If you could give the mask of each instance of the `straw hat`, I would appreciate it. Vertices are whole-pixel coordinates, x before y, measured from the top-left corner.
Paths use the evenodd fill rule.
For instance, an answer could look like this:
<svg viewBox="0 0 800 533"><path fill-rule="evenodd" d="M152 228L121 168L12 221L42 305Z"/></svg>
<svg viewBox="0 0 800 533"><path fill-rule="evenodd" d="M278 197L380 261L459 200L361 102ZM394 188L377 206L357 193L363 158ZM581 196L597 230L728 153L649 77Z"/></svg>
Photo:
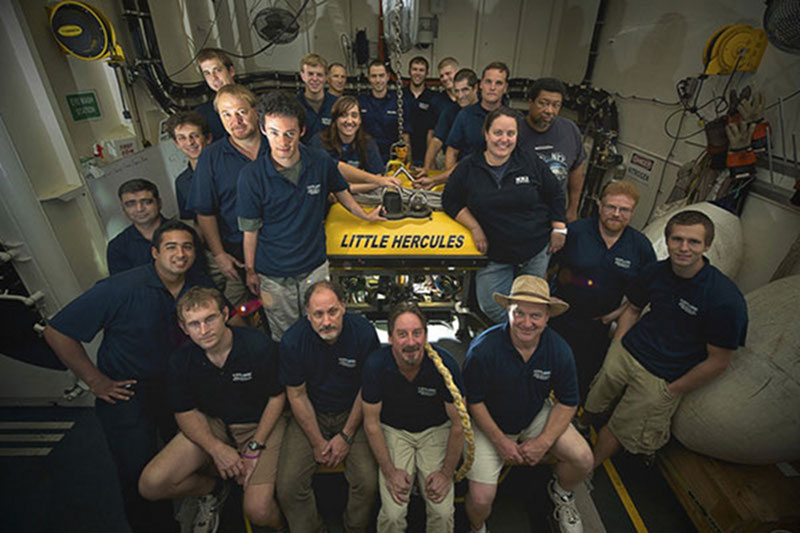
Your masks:
<svg viewBox="0 0 800 533"><path fill-rule="evenodd" d="M527 302L548 305L550 317L558 316L566 311L570 307L567 303L557 298L550 296L549 287L546 281L539 277L531 275L521 275L514 279L511 290L511 292L508 296L498 293L494 293L493 297L496 303L505 309L513 302Z"/></svg>

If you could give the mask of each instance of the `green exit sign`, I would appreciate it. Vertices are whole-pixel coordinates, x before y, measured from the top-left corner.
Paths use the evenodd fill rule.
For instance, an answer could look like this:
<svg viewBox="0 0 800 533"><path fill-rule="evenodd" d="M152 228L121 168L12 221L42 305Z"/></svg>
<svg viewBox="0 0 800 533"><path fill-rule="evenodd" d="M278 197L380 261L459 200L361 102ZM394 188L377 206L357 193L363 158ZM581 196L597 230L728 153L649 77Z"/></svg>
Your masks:
<svg viewBox="0 0 800 533"><path fill-rule="evenodd" d="M73 120L77 122L101 118L102 116L96 93L94 91L68 94L67 93L66 98Z"/></svg>

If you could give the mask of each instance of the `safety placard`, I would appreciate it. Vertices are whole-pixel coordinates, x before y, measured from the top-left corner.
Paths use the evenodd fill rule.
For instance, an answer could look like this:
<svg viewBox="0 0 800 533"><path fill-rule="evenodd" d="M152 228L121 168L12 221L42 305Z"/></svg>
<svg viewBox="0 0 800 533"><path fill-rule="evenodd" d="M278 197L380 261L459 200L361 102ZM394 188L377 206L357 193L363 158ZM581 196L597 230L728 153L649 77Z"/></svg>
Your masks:
<svg viewBox="0 0 800 533"><path fill-rule="evenodd" d="M102 118L102 114L97 97L96 91L88 91L79 93L67 94L66 98L72 118L75 122Z"/></svg>
<svg viewBox="0 0 800 533"><path fill-rule="evenodd" d="M631 154L630 163L627 168L626 173L630 176L645 182L649 182L650 176L653 169L655 161L651 159L634 152Z"/></svg>

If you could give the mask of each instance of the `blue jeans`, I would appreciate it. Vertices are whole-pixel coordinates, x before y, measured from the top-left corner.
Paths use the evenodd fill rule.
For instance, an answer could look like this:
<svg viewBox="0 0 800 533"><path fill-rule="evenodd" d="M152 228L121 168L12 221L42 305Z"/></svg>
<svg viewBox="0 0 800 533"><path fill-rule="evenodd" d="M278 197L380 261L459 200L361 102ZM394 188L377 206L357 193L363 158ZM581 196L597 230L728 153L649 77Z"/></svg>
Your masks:
<svg viewBox="0 0 800 533"><path fill-rule="evenodd" d="M506 310L501 307L494 301L493 296L495 292L505 295L510 293L513 281L517 276L527 274L545 278L550 256L548 252L549 243L539 252L525 262L517 264L502 263L490 261L488 265L476 273L476 293L479 306L485 315L496 324L507 320Z"/></svg>

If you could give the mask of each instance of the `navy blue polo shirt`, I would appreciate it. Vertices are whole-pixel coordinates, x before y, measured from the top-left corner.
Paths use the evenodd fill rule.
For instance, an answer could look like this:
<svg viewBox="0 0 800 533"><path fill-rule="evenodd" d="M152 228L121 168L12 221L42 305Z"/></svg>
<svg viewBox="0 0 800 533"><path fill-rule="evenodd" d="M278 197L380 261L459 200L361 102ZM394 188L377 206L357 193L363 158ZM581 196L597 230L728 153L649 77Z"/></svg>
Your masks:
<svg viewBox="0 0 800 533"><path fill-rule="evenodd" d="M422 165L427 147L427 134L429 130L434 130L438 116L437 110L435 103L439 94L425 87L423 91L418 97L414 95L408 87L404 87L403 91L405 100L409 102L409 106L411 118L411 128L413 132L410 136L412 155L415 165Z"/></svg>
<svg viewBox="0 0 800 533"><path fill-rule="evenodd" d="M656 261L656 255L648 238L638 231L627 226L612 247L608 248L600 233L598 216L569 223L565 245L552 260L559 265L559 272L553 283L553 293L570 304L569 314L576 318L589 319L605 315L618 307L625 289L636 275L647 265Z"/></svg>
<svg viewBox="0 0 800 533"><path fill-rule="evenodd" d="M196 213L188 207L188 199L191 187L194 171L187 163L187 168L175 179L175 190L179 213L179 218L183 220L196 220Z"/></svg>
<svg viewBox="0 0 800 533"><path fill-rule="evenodd" d="M331 124L332 108L337 99L337 97L324 90L324 97L318 112L311 106L305 96L302 90L298 95L298 100L305 109L305 131L301 141L306 144L320 131L328 128Z"/></svg>
<svg viewBox="0 0 800 533"><path fill-rule="evenodd" d="M108 243L107 250L107 263L110 276L142 265L151 264L153 261L151 240L145 238L135 226L131 224L124 230L117 235ZM162 223L165 219L162 216Z"/></svg>
<svg viewBox="0 0 800 533"><path fill-rule="evenodd" d="M459 160L468 155L478 152L482 152L485 148L485 140L482 128L486 117L489 112L484 109L480 101L476 103L461 109L458 113L453 123L445 143L448 147L452 147L459 150Z"/></svg>
<svg viewBox="0 0 800 533"><path fill-rule="evenodd" d="M345 313L341 332L335 343L330 344L323 340L313 329L308 319L304 315L284 333L280 346L280 374L281 384L292 387L300 386L305 383L308 396L315 410L324 413L339 413L350 410L361 386L361 375L364 363L370 353L379 348L380 344L375 330L368 320L360 315Z"/></svg>
<svg viewBox="0 0 800 533"><path fill-rule="evenodd" d="M189 196L188 208L200 215L209 216L217 216L220 236L224 242L239 244L243 241L243 234L239 229L236 209L238 176L241 169L252 161L234 147L227 136L224 140L206 147L201 154L195 172ZM257 159L261 159L268 152L268 143L266 137L262 136Z"/></svg>
<svg viewBox="0 0 800 533"><path fill-rule="evenodd" d="M704 259L705 265L693 278L687 279L676 276L668 259L648 265L633 281L624 293L636 307L643 308L649 303L652 309L640 319L622 339L623 346L651 373L670 382L680 377L707 357L707 343L728 350L736 350L745 343L748 323L747 307L743 296L733 282Z"/></svg>
<svg viewBox="0 0 800 533"><path fill-rule="evenodd" d="M434 110L437 122L442 113L448 110L455 110L456 114L460 109L460 107L456 101L452 100L447 92L443 90L439 92L435 92L431 104Z"/></svg>
<svg viewBox="0 0 800 533"><path fill-rule="evenodd" d="M451 102L452 105L443 108L442 112L440 113L435 127L433 136L438 139L445 145L454 122L461 108L455 103Z"/></svg>
<svg viewBox="0 0 800 533"><path fill-rule="evenodd" d="M389 89L383 98L377 98L370 92L358 96L362 125L365 129L376 141L384 164L389 159L391 145L398 140L398 118L397 95L396 90ZM403 101L404 122L403 133L412 133L412 128L410 112L411 104L404 96Z"/></svg>
<svg viewBox="0 0 800 533"><path fill-rule="evenodd" d="M171 355L169 369L170 395L173 411L180 413L196 409L209 416L221 419L227 424L259 423L268 399L282 393L278 377L278 345L267 335L256 328L232 327L233 344L225 362L221 368L210 362L203 349L193 342L187 342Z"/></svg>
<svg viewBox="0 0 800 533"><path fill-rule="evenodd" d="M227 137L227 132L224 127L218 113L214 110L213 103L214 97L213 95L209 101L197 107L195 110L205 118L212 136L212 143Z"/></svg>
<svg viewBox="0 0 800 533"><path fill-rule="evenodd" d="M472 341L465 360L463 373L467 391L467 399L470 404L484 403L496 424L506 434L517 434L529 425L542 408L544 402L552 389L560 404L574 408L579 402L576 368L571 348L555 331L547 327L543 330L537 348L526 363L512 343L508 322L490 327Z"/></svg>
<svg viewBox="0 0 800 533"><path fill-rule="evenodd" d="M400 373L390 347L383 347L370 354L364 367L362 390L362 400L373 405L382 401L381 412L381 422L397 429L418 432L444 424L449 418L445 409L445 403L452 403L453 399L441 375L427 355L423 357L421 367L414 379L410 382ZM460 369L451 355L442 348L434 346L435 350L439 353L445 365L450 371L455 382L462 394L464 390Z"/></svg>
<svg viewBox="0 0 800 533"><path fill-rule="evenodd" d="M276 170L268 153L243 168L239 178L237 210L239 218L261 219L255 263L256 271L267 276L280 277L290 277L309 272L323 263L327 258L324 222L328 193L349 189L347 183L338 171L337 164L323 151L299 144L301 168L297 185L290 182Z"/></svg>
<svg viewBox="0 0 800 533"><path fill-rule="evenodd" d="M464 207L468 207L486 235L488 243L487 257L492 261L509 264L522 263L537 254L549 243L552 221L565 222L564 193L557 181L544 163L534 154L527 153L517 148L512 153L499 184L482 152L472 154L457 165L447 182L442 197L443 210L454 219Z"/></svg>
<svg viewBox="0 0 800 533"><path fill-rule="evenodd" d="M374 174L382 175L385 170L378 147L374 139L368 136L366 146L366 161L362 163L357 147L354 143L342 143L342 155L338 154L335 149L325 150L322 138L323 132L320 132L311 139L307 145L311 148L321 149L325 151L334 159Z"/></svg>
<svg viewBox="0 0 800 533"><path fill-rule="evenodd" d="M90 289L63 308L49 323L52 328L80 342L90 342L102 328L104 335L97 356L97 367L112 380L133 379L158 380L166 377L169 357L186 338L178 326L175 314L175 302L192 286L214 287L212 281L200 270L191 269L186 275L186 281L177 298L173 297L158 276L152 262L99 281Z"/></svg>

